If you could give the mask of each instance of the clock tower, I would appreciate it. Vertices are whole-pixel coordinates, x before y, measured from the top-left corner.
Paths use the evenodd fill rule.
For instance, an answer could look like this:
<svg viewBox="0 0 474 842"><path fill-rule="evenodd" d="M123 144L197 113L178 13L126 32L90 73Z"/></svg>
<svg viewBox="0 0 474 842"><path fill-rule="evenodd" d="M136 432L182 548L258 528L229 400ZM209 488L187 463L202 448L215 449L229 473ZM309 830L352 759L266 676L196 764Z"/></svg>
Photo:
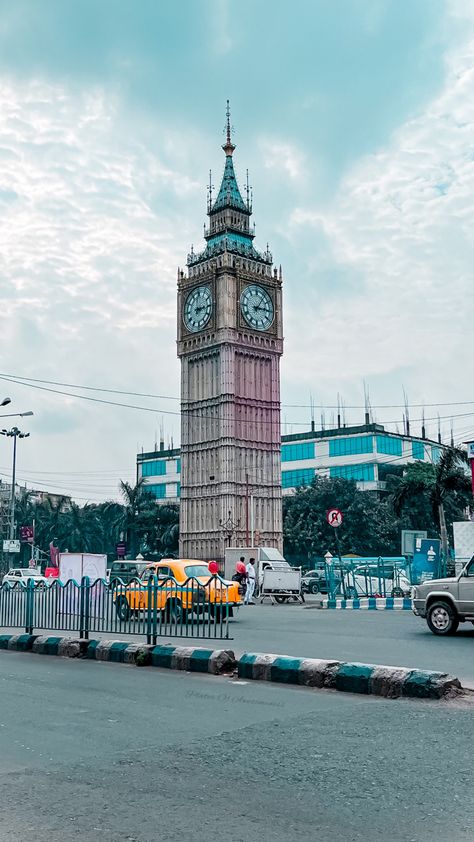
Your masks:
<svg viewBox="0 0 474 842"><path fill-rule="evenodd" d="M272 264L272 257L268 249L262 253L254 248L254 229L250 222L252 211L248 177L244 200L239 189L234 170L229 107L227 102L227 115L224 174L218 194L214 198L210 182L208 196L208 226L204 232L206 247L198 255L192 249L187 261L187 273L178 269L178 355L181 360L181 468L180 557L223 559L225 545L240 546L250 545L253 530L254 544L282 549L282 519L280 433L280 360L283 350L282 315L282 276Z"/></svg>

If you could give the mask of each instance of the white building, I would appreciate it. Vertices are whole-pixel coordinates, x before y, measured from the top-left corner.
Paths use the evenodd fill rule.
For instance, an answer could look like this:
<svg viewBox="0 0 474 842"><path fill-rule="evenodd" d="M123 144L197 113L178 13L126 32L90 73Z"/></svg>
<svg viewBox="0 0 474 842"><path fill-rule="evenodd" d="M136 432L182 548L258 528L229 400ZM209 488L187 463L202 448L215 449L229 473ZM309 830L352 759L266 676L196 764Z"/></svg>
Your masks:
<svg viewBox="0 0 474 842"><path fill-rule="evenodd" d="M386 487L386 475L395 469L419 461L434 463L438 461L444 445L436 441L386 431L381 424L365 424L355 426L285 435L281 438L282 487L284 496L293 493L298 487L309 485L316 475L334 478L339 477L355 480L359 489L366 491L384 491ZM180 449L161 450L137 454L137 477L143 477L158 502L180 502Z"/></svg>

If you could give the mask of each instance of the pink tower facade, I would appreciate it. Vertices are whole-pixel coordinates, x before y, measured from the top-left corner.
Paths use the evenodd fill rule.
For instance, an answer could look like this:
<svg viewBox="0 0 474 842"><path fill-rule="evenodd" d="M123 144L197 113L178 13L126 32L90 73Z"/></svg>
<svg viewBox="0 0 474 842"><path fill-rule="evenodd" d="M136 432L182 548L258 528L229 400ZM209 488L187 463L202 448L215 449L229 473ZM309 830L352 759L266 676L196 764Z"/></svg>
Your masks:
<svg viewBox="0 0 474 842"><path fill-rule="evenodd" d="M280 360L283 350L282 302L282 273L273 268L271 253L258 253L253 244L254 232L250 224L252 209L248 184L244 202L235 177L229 114L228 110L224 176L216 199L209 186L208 205L209 228L205 230L206 248L199 254L188 255L187 273L178 270L178 355L181 360L181 468L180 556L189 558L222 559L226 545L250 546L252 526L255 544L282 548L282 509L280 435Z"/></svg>

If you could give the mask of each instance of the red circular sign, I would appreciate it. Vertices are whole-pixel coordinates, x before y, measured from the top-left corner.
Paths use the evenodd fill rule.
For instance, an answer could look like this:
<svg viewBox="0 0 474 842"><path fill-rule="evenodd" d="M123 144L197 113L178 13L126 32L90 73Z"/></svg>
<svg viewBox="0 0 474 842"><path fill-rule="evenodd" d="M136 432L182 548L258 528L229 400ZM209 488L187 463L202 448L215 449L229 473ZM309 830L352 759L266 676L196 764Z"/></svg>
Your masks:
<svg viewBox="0 0 474 842"><path fill-rule="evenodd" d="M333 508L328 510L326 516L328 524L334 528L339 527L342 523L343 519L343 515L341 511L337 508Z"/></svg>

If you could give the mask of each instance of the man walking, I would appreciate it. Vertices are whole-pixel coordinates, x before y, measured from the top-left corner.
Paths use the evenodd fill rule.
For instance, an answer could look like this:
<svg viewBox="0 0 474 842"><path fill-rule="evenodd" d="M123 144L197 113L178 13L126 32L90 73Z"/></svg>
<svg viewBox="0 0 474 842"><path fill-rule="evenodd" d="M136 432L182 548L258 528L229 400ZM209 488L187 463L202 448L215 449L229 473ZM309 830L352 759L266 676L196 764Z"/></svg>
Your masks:
<svg viewBox="0 0 474 842"><path fill-rule="evenodd" d="M255 565L255 558L250 558L249 562L246 568L247 579L246 594L245 592L244 604L253 604L253 596L255 589L256 578Z"/></svg>

